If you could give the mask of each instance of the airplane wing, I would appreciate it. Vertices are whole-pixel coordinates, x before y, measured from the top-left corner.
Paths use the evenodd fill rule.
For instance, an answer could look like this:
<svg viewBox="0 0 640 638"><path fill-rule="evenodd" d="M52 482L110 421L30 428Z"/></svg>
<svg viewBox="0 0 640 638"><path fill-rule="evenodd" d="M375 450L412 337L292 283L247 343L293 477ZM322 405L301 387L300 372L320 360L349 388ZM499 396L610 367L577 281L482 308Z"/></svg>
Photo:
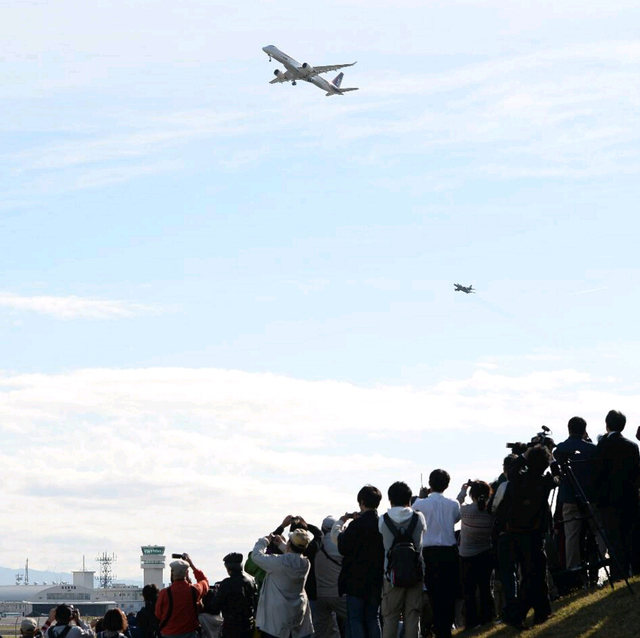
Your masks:
<svg viewBox="0 0 640 638"><path fill-rule="evenodd" d="M286 73L282 73L269 82L271 84L282 83L291 81L291 78L287 77Z"/></svg>
<svg viewBox="0 0 640 638"><path fill-rule="evenodd" d="M314 75L330 72L336 70L343 68L353 66L358 62L353 62L355 63L337 65L317 66L313 67L315 72Z"/></svg>

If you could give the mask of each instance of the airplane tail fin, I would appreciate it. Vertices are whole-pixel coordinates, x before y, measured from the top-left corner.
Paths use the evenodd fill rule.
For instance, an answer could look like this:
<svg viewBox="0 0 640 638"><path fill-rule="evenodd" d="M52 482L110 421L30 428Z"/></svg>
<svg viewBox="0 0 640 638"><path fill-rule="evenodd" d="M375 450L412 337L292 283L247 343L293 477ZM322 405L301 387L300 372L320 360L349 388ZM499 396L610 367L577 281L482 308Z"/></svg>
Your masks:
<svg viewBox="0 0 640 638"><path fill-rule="evenodd" d="M346 92L358 90L358 88L342 88L341 85L344 75L341 71L331 83L335 89L335 91L326 92L326 96L331 96L337 94L341 95Z"/></svg>

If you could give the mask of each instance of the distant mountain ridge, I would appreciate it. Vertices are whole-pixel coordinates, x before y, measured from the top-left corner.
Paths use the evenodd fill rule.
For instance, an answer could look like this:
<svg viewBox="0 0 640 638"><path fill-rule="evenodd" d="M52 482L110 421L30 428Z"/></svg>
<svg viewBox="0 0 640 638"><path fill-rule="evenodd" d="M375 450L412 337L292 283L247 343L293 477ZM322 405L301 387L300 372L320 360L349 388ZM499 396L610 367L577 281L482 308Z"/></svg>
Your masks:
<svg viewBox="0 0 640 638"><path fill-rule="evenodd" d="M41 585L45 584L51 585L55 582L59 583L62 582L73 583L73 578L71 573L61 572L43 571L29 568L29 584L34 585L36 584ZM16 574L24 575L24 568L8 568L0 566L0 586L16 585ZM118 583L123 583L129 585L141 585L142 581L127 579L116 579Z"/></svg>

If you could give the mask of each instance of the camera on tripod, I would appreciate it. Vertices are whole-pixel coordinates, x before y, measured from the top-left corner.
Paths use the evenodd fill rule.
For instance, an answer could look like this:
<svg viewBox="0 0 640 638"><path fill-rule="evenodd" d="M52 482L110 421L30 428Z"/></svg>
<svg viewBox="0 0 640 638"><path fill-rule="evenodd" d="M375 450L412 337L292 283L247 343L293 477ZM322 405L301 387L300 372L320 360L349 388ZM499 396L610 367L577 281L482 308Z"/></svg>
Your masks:
<svg viewBox="0 0 640 638"><path fill-rule="evenodd" d="M536 445L541 445L547 447L550 451L555 447L555 443L552 437L551 439L552 430L545 425L541 425L541 431L536 434L528 443L520 442L506 443L506 447L510 449L513 454L523 454L528 449Z"/></svg>

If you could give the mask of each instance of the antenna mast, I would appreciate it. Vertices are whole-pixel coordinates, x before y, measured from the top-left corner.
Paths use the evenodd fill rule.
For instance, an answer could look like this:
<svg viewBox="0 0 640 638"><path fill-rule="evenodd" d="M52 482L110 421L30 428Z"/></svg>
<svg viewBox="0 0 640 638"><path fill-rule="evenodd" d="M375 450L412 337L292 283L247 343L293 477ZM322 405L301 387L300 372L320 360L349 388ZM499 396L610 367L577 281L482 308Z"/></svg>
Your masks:
<svg viewBox="0 0 640 638"><path fill-rule="evenodd" d="M114 553L110 555L104 552L95 559L100 565L99 587L105 589L111 587L113 584L114 575L112 571L112 565L118 559Z"/></svg>
<svg viewBox="0 0 640 638"><path fill-rule="evenodd" d="M26 559L25 570L24 585L29 585L29 562L28 558Z"/></svg>

